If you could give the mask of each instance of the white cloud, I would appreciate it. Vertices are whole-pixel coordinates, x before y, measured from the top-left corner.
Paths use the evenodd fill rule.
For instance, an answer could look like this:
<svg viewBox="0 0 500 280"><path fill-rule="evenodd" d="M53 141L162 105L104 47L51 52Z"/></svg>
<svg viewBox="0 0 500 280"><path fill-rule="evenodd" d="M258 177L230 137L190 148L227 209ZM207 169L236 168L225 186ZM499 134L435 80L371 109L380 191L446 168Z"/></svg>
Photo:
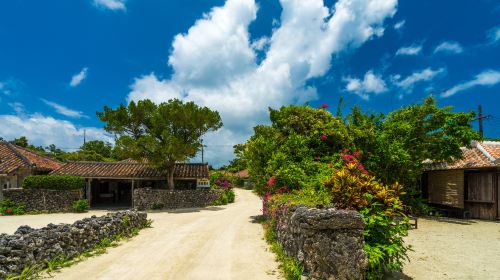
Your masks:
<svg viewBox="0 0 500 280"><path fill-rule="evenodd" d="M177 35L172 45L173 49L169 59L169 65L174 69L171 79L160 79L154 73L137 78L132 85L128 100L137 100L147 98L160 102L174 97L195 102L219 111L225 125L217 137L213 139L214 143L234 143L234 139L243 140L251 134L252 127L267 120L267 106L277 107L287 104L300 103L317 98L315 88L305 85L309 79L323 76L330 69L332 55L347 49L358 47L366 41L383 34L383 23L386 18L393 16L396 11L397 0L339 0L333 10L325 6L322 0L281 0L282 12L279 26L276 26L270 38L266 39L264 58L259 63L255 51L261 44L256 44L248 32L248 25L256 19L257 5L254 0L227 0L224 6L215 8L194 24L186 33ZM227 160L227 156L219 156L215 161Z"/></svg>
<svg viewBox="0 0 500 280"><path fill-rule="evenodd" d="M40 100L57 111L59 114L70 117L75 118L88 118L88 116L84 115L83 112L74 110L54 102L52 102L42 98L40 98Z"/></svg>
<svg viewBox="0 0 500 280"><path fill-rule="evenodd" d="M78 127L69 121L61 120L35 113L28 115L0 115L0 126L1 136L5 139L13 139L21 136L25 136L35 145L47 146L52 144L65 149L74 149L80 147L83 141L83 131L86 130L86 135L88 140L101 140L113 143L113 138L101 129L93 127Z"/></svg>
<svg viewBox="0 0 500 280"><path fill-rule="evenodd" d="M440 44L435 48L434 53L438 53L440 52L454 54L458 54L463 52L463 48L458 42L450 41L445 41Z"/></svg>
<svg viewBox="0 0 500 280"><path fill-rule="evenodd" d="M394 29L399 30L404 27L404 26L406 22L405 20L402 20L400 21L395 24L394 25Z"/></svg>
<svg viewBox="0 0 500 280"><path fill-rule="evenodd" d="M461 91L464 91L477 86L492 86L500 83L500 71L492 70L486 70L476 75L472 80L471 80L458 84L441 94L441 97L448 97L452 96Z"/></svg>
<svg viewBox="0 0 500 280"><path fill-rule="evenodd" d="M423 81L429 81L433 79L437 76L442 73L444 73L445 69L441 68L434 70L430 68L427 68L420 71L412 73L412 74L401 80L401 76L400 75L396 75L392 76L393 81L395 85L401 88L411 91L416 83Z"/></svg>
<svg viewBox="0 0 500 280"><path fill-rule="evenodd" d="M379 75L375 75L371 69L370 71L366 72L364 76L363 80L348 77L343 80L347 82L346 86L346 90L352 93L356 94L365 100L369 100L370 96L369 93L379 94L387 91L387 87L385 81Z"/></svg>
<svg viewBox="0 0 500 280"><path fill-rule="evenodd" d="M270 39L271 38L263 36L265 37L262 37L257 40L253 41L251 45L253 49L260 51L265 50L268 46L270 42Z"/></svg>
<svg viewBox="0 0 500 280"><path fill-rule="evenodd" d="M104 8L112 10L126 10L126 8L125 4L126 0L94 0L94 5L98 7Z"/></svg>
<svg viewBox="0 0 500 280"><path fill-rule="evenodd" d="M17 115L24 115L25 113L25 108L23 104L19 102L12 102L7 104L15 111Z"/></svg>
<svg viewBox="0 0 500 280"><path fill-rule="evenodd" d="M492 44L500 40L500 26L495 26L497 27L494 27L487 32L487 36Z"/></svg>
<svg viewBox="0 0 500 280"><path fill-rule="evenodd" d="M412 44L412 45L404 47L401 47L401 48L397 50L396 55L407 55L411 56L420 54L422 50L422 45L420 45Z"/></svg>
<svg viewBox="0 0 500 280"><path fill-rule="evenodd" d="M75 87L79 85L82 81L86 79L87 75L88 69L89 68L85 67L78 73L72 76L70 83L71 88L72 87Z"/></svg>

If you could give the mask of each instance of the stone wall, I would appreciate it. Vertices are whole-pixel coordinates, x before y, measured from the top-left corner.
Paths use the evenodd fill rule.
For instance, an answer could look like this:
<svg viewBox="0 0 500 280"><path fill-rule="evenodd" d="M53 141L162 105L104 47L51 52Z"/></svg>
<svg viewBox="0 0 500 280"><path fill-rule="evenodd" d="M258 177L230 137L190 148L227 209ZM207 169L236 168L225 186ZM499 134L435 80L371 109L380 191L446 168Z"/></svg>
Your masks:
<svg viewBox="0 0 500 280"><path fill-rule="evenodd" d="M223 191L221 190L204 189L192 190L168 190L162 189L140 188L135 189L133 194L134 208L141 210L150 209L167 209L190 208L196 208L210 206L218 199L219 199Z"/></svg>
<svg viewBox="0 0 500 280"><path fill-rule="evenodd" d="M364 240L363 236L364 222L362 216L355 211L339 210L330 207L322 208L314 208L302 206L282 207L276 214L276 228L279 241L287 254L296 258L304 267L305 272L310 279L364 279L364 273L368 264L364 249Z"/></svg>
<svg viewBox="0 0 500 280"><path fill-rule="evenodd" d="M46 262L58 257L72 258L92 249L104 238L109 238L117 234L128 236L133 229L139 229L145 227L147 220L147 214L142 212L130 211L121 211L123 212L110 213L105 216L98 217L94 216L77 221L72 224L62 224L56 225L52 224L40 229L34 229L27 226L19 227L17 231L12 235L0 234L0 279L4 279L9 275L17 275L26 267L37 265L45 266Z"/></svg>
<svg viewBox="0 0 500 280"><path fill-rule="evenodd" d="M53 212L65 212L72 211L72 204L74 201L82 198L82 190L56 190L34 189L8 189L3 191L3 198L12 200L19 205L23 205L26 211L44 211L42 210Z"/></svg>

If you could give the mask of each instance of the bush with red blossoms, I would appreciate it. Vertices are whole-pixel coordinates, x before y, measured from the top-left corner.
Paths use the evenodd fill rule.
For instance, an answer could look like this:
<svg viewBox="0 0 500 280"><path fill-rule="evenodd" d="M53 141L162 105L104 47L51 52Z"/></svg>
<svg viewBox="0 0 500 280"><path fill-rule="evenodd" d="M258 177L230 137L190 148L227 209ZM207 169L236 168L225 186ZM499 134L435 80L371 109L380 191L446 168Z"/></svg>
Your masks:
<svg viewBox="0 0 500 280"><path fill-rule="evenodd" d="M325 109L329 108L329 105L327 104L322 104L319 108L321 109Z"/></svg>
<svg viewBox="0 0 500 280"><path fill-rule="evenodd" d="M356 165L359 171L364 174L368 174L368 172L364 166L359 162L359 160L361 156L361 152L357 151L351 153L347 150L344 150L344 151L340 156L344 161L347 164L352 164Z"/></svg>
<svg viewBox="0 0 500 280"><path fill-rule="evenodd" d="M221 177L217 179L216 178L215 185L216 185L221 188L225 190L227 189L231 189L233 187L230 181L225 177Z"/></svg>
<svg viewBox="0 0 500 280"><path fill-rule="evenodd" d="M325 141L329 138L328 137L326 134L322 134L324 135L321 135L321 139Z"/></svg>

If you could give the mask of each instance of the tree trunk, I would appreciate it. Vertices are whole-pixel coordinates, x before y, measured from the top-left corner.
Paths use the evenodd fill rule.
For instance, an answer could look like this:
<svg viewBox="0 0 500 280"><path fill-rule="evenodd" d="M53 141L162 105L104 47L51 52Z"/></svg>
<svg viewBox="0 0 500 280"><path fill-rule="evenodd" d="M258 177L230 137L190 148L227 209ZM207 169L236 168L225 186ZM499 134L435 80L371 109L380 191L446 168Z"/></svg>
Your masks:
<svg viewBox="0 0 500 280"><path fill-rule="evenodd" d="M170 190L174 190L175 186L174 177L174 171L175 167L176 166L167 168L168 174L168 186Z"/></svg>

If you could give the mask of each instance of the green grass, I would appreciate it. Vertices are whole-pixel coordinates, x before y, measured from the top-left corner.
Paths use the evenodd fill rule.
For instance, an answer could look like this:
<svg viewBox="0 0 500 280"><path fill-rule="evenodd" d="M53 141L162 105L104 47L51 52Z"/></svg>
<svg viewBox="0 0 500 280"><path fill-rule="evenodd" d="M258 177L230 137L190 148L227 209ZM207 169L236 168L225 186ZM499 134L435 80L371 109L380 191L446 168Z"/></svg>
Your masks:
<svg viewBox="0 0 500 280"><path fill-rule="evenodd" d="M281 245L278 241L276 232L273 221L264 221L263 225L265 232L265 239L270 246L272 252L276 255L276 259L279 263L279 266L286 280L300 280L303 272L303 266L294 258L286 254Z"/></svg>

